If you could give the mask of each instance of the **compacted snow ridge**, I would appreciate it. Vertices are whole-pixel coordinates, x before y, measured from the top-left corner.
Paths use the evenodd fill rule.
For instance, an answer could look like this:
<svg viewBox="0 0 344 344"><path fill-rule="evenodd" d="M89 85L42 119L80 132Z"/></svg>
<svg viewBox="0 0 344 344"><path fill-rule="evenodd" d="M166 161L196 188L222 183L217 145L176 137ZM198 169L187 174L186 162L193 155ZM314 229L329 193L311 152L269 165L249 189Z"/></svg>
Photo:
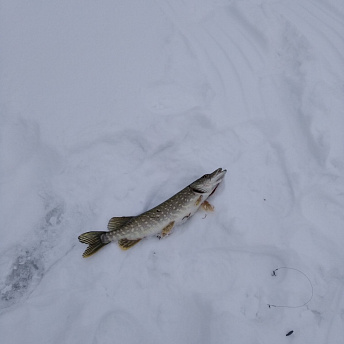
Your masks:
<svg viewBox="0 0 344 344"><path fill-rule="evenodd" d="M37 1L2 0L0 15L0 216L1 220L0 261L0 340L2 344L37 343L57 343L238 344L343 344L344 335L344 2L339 0L259 0ZM225 180L208 200L215 206L215 212L200 211L166 238L148 237L126 252L113 242L90 258L81 258L86 246L78 242L78 234L93 230L105 230L110 217L136 215L162 202L201 176L220 167L228 170Z"/></svg>

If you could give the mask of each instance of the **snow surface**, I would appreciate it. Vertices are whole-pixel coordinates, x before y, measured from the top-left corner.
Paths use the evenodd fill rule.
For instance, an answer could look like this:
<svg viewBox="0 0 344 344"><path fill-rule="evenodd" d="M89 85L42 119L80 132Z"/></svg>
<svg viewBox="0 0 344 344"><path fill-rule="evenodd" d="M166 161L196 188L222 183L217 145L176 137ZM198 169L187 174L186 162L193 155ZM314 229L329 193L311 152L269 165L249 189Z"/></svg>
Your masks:
<svg viewBox="0 0 344 344"><path fill-rule="evenodd" d="M1 77L0 120L1 235L0 248L0 343L165 343L239 343L255 344L296 343L344 343L344 213L344 4L342 0L228 0L38 1L2 0L0 16ZM214 213L199 212L165 239L147 238L125 253L112 243L88 260L81 257L86 246L77 241L78 234L91 230L103 230L112 216L136 215L165 200L203 174L219 167L228 169L225 180L210 200L216 208Z"/></svg>

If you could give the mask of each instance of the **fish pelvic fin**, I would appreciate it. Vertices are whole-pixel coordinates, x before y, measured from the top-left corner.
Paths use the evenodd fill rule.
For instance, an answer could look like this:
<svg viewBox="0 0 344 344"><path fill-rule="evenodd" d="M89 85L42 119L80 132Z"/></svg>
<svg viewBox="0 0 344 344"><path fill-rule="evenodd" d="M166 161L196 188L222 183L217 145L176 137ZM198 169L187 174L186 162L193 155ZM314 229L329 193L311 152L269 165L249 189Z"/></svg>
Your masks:
<svg viewBox="0 0 344 344"><path fill-rule="evenodd" d="M118 244L122 250L126 250L130 248L139 242L142 239L138 239L132 240L127 239L123 238L125 239L120 239L118 242Z"/></svg>
<svg viewBox="0 0 344 344"><path fill-rule="evenodd" d="M175 221L172 221L172 222L162 229L161 236L164 237L170 234L173 228Z"/></svg>
<svg viewBox="0 0 344 344"><path fill-rule="evenodd" d="M113 217L109 220L108 224L107 229L108 227L108 231L112 231L117 230L119 229L133 218L134 217Z"/></svg>
<svg viewBox="0 0 344 344"><path fill-rule="evenodd" d="M89 245L85 251L82 256L86 258L92 255L102 248L103 247L109 243L106 243L102 242L101 237L104 233L107 233L104 231L90 231L92 232L87 232L80 235L78 238L81 243L84 243Z"/></svg>

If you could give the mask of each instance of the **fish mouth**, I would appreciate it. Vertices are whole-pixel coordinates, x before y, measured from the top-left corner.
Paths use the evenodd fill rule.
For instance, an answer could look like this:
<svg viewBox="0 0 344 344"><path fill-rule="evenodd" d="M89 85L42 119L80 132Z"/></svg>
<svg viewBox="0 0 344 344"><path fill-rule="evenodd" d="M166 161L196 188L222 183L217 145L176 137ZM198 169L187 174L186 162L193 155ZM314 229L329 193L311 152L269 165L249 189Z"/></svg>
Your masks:
<svg viewBox="0 0 344 344"><path fill-rule="evenodd" d="M190 185L191 188L194 192L203 194L204 193L208 193L212 194L223 179L227 171L226 170L222 170L222 168L218 168L218 169L211 173L203 176Z"/></svg>
<svg viewBox="0 0 344 344"><path fill-rule="evenodd" d="M222 170L222 168L220 168L214 171L214 172L210 174L210 178L212 185L213 183L213 188L209 196L211 196L216 190L219 185L223 179L227 171L228 170Z"/></svg>
<svg viewBox="0 0 344 344"><path fill-rule="evenodd" d="M216 184L216 186L222 181L227 171L228 170L222 170L222 168L218 168L218 169L214 171L214 172L210 174L210 179L212 183Z"/></svg>

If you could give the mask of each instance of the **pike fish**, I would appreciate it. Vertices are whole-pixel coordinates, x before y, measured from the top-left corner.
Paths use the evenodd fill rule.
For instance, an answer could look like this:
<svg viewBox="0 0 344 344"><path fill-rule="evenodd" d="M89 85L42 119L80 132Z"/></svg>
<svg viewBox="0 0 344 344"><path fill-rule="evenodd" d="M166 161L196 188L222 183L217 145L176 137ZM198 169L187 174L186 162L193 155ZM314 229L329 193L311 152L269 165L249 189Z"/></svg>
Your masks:
<svg viewBox="0 0 344 344"><path fill-rule="evenodd" d="M206 174L201 177L161 204L139 215L130 217L114 217L110 219L107 227L108 231L92 231L81 234L78 238L80 242L89 245L83 254L84 258L91 256L104 246L113 241L118 241L119 246L124 250L128 249L136 244L145 237L152 235L157 235L163 237L169 234L174 226L182 224L194 214L198 210L201 205L206 210L213 210L213 207L207 202L207 198L214 192L223 179L227 171L220 168L209 174Z"/></svg>

